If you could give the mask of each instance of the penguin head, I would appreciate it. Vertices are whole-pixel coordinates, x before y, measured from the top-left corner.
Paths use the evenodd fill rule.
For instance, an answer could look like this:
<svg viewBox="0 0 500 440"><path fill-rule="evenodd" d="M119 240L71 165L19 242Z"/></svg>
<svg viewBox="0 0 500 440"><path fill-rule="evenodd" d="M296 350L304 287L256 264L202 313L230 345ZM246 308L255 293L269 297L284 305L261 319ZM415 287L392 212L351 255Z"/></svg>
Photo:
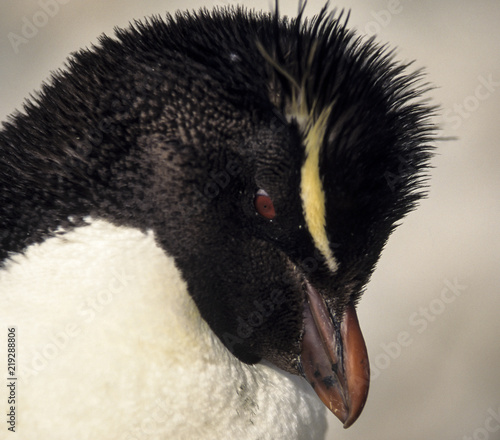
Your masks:
<svg viewBox="0 0 500 440"><path fill-rule="evenodd" d="M355 37L340 18L327 14L325 9L309 23L300 16L290 22L275 15L255 17L241 14L191 17L177 17L176 26L210 30L187 38L197 64L195 71L205 74L183 128L184 144L193 146L190 159L183 155L183 171L173 184L161 177L156 180L154 194L176 199L161 201L158 206L172 206L184 194L174 221L172 208L165 210L170 218L155 227L163 246L175 255L201 314L221 340L239 360L252 364L264 358L287 372L305 376L326 405L348 427L355 421L365 404L369 381L368 356L354 310L388 238L398 221L413 208L422 194L423 172L428 164L432 126L427 122L432 110L417 99L423 91L418 85L420 73L406 73L407 67L396 63L384 49ZM155 154L157 167L164 171L164 160ZM156 142L152 147L155 152L163 144ZM201 77L187 79L197 84ZM179 229L172 235L172 225Z"/></svg>
<svg viewBox="0 0 500 440"><path fill-rule="evenodd" d="M35 166L52 168L43 176L53 183L51 209L58 221L67 216L90 215L154 231L160 246L174 257L201 315L227 348L242 362L255 363L263 359L288 372L306 377L327 407L348 427L359 417L368 393L369 373L368 358L355 309L394 225L421 199L433 130L429 120L433 111L419 99L425 88L420 83L420 73L407 73L408 66L397 63L387 50L348 31L342 15L328 14L326 7L309 22L301 12L293 20L274 14L253 14L240 9L206 11L153 20L116 33L116 39L102 37L100 46L75 55L68 71L56 77L39 100L43 105L32 105L4 132L4 139L14 139L15 129L38 136L46 130L46 158ZM38 130L28 128L35 120Z"/></svg>

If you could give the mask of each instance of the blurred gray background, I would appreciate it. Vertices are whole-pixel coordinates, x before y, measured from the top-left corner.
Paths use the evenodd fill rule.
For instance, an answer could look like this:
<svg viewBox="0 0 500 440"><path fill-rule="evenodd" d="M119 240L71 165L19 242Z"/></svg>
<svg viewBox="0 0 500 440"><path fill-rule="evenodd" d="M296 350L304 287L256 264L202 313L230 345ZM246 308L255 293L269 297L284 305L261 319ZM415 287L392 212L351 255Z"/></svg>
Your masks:
<svg viewBox="0 0 500 440"><path fill-rule="evenodd" d="M350 26L396 48L399 60L417 60L415 66L427 68L428 80L438 87L430 94L434 103L441 105L441 114L437 119L443 137L457 137L455 141L437 142L438 153L434 159L430 195L392 236L359 308L359 317L370 355L373 377L367 406L357 423L346 432L332 415L328 439L404 440L437 439L443 440L500 439L500 273L499 269L500 175L500 5L500 1L335 0L330 6L351 9ZM105 0L0 0L0 121L4 119L55 70L61 67L69 53L94 42L100 33L111 33L114 26L126 26L129 21L149 15L207 6L237 4L235 0ZM282 14L296 15L297 1L280 1ZM267 11L271 8L268 0L244 1L245 6ZM307 6L308 15L318 12L323 3L319 0L310 0Z"/></svg>

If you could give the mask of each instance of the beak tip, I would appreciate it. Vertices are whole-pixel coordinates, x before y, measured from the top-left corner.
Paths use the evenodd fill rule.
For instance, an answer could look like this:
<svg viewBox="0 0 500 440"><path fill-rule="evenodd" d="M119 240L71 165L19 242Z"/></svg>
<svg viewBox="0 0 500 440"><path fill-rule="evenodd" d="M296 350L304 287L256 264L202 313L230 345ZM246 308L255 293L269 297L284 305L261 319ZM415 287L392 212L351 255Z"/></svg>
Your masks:
<svg viewBox="0 0 500 440"><path fill-rule="evenodd" d="M358 418L361 412L361 411L356 412L358 413L350 412L348 413L346 418L344 420L340 420L343 422L343 428L346 429L353 425L354 423Z"/></svg>
<svg viewBox="0 0 500 440"><path fill-rule="evenodd" d="M346 422L349 417L349 413L348 412L345 408L341 407L342 408L336 407L332 407L332 406L328 409L344 424L344 428Z"/></svg>
<svg viewBox="0 0 500 440"><path fill-rule="evenodd" d="M340 421L343 425L343 428L346 429L353 425L356 421L360 415L362 411L364 405L360 407L353 410L348 409L341 405L334 406L330 405L329 409Z"/></svg>
<svg viewBox="0 0 500 440"><path fill-rule="evenodd" d="M367 381L363 385L359 384L357 390L361 392L351 395L350 407L347 412L347 416L343 421L342 419L344 429L348 428L354 424L361 414L364 408L367 398L369 386Z"/></svg>

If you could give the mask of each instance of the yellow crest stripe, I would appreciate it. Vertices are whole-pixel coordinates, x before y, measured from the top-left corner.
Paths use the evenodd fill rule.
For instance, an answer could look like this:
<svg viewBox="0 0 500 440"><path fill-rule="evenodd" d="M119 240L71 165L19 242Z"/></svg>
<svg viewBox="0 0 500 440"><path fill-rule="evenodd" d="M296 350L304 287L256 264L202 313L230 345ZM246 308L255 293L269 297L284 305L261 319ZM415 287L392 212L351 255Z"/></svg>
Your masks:
<svg viewBox="0 0 500 440"><path fill-rule="evenodd" d="M275 69L289 81L293 91L285 109L285 114L289 122L293 118L302 130L306 151L306 158L301 171L301 197L306 224L317 248L323 255L331 271L335 273L338 265L330 247L326 231L326 221L325 196L319 170L319 155L326 129L326 125L334 103L322 110L319 116L315 118L316 111L313 104L312 109L308 108L306 97L306 85L316 51L316 43L312 44L306 64L306 70L299 82L270 55L260 42L257 42L257 46L262 55Z"/></svg>
<svg viewBox="0 0 500 440"><path fill-rule="evenodd" d="M326 222L325 195L320 177L319 162L319 155L325 132L328 117L331 111L331 106L323 111L317 119L313 120L312 111L307 119L305 130L305 137L306 159L302 167L301 174L301 195L305 219L308 228L313 238L315 244L324 257L330 270L334 273L337 269L337 263L330 247L326 232Z"/></svg>

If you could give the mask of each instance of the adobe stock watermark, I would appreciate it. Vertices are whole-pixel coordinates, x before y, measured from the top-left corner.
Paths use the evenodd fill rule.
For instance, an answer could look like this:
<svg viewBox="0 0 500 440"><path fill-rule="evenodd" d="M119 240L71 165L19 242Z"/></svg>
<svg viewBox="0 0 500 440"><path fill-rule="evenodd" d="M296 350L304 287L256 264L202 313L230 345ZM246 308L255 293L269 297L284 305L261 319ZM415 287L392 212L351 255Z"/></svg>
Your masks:
<svg viewBox="0 0 500 440"><path fill-rule="evenodd" d="M272 316L287 300L291 296L287 294L286 289L293 286L296 281L289 273L284 272L281 279L285 287L273 289L266 300L253 301L254 308L244 317L237 315L237 324L236 334L225 332L221 338L225 346L234 354L234 347L241 344L253 335L254 331L270 320ZM315 255L304 259L300 262L300 266L304 273L310 274L316 271L319 266L319 258L317 249Z"/></svg>
<svg viewBox="0 0 500 440"><path fill-rule="evenodd" d="M255 309L244 318L240 316L237 317L238 326L235 335L225 331L221 338L227 348L233 353L235 345L239 345L243 343L245 339L250 338L256 329L263 325L278 308L285 302L286 298L285 292L280 289L275 289L269 294L269 299L261 302L256 300L253 304Z"/></svg>
<svg viewBox="0 0 500 440"><path fill-rule="evenodd" d="M68 4L71 0L38 0L38 4L39 8L31 17L25 16L22 18L22 22L19 33L10 32L7 36L14 52L18 55L20 46L29 43L29 41L37 35L40 29L44 27L49 23L50 19L55 17L60 12L60 6Z"/></svg>
<svg viewBox="0 0 500 440"><path fill-rule="evenodd" d="M22 365L20 374L19 375L24 383L29 383L30 378L38 376L44 370L45 370L51 361L57 358L63 353L73 340L77 339L82 333L86 325L90 324L113 300L115 295L121 292L129 283L135 277L126 274L122 268L120 273L118 270L112 269L113 276L110 280L107 286L97 292L94 296L90 296L86 298L77 311L80 321L75 320L61 328L51 336L47 342L40 348L31 351L31 360L27 363Z"/></svg>
<svg viewBox="0 0 500 440"><path fill-rule="evenodd" d="M408 317L409 326L415 330L417 334L422 334L427 330L431 323L435 321L439 316L443 314L449 304L451 304L457 300L468 287L460 283L456 277L451 281L445 278L444 285L439 296L431 300L426 306L422 306ZM415 338L410 331L401 331L392 341L380 344L381 352L375 356L370 364L371 374L371 379L373 380L380 376L382 371L388 369L392 362L400 357L404 349L411 346L415 342Z"/></svg>
<svg viewBox="0 0 500 440"><path fill-rule="evenodd" d="M484 421L483 425L475 429L471 435L464 435L462 440L488 440L491 438L491 434L500 431L500 406L495 410L490 407L487 411L488 415ZM499 438L496 435L495 438Z"/></svg>
<svg viewBox="0 0 500 440"><path fill-rule="evenodd" d="M223 191L227 188L233 178L237 177L242 171L242 167L234 160L229 160L223 170L214 170L210 172L210 179L206 182L202 188L195 187L197 196L210 200L216 198Z"/></svg>
<svg viewBox="0 0 500 440"><path fill-rule="evenodd" d="M465 121L469 119L472 115L472 114L478 110L482 103L490 98L500 86L500 81L494 79L492 74L482 75L477 77L477 83L472 93L464 98L461 102L454 104L452 108L446 111L443 116L446 122L452 124L451 128L455 130L459 129Z"/></svg>
<svg viewBox="0 0 500 440"><path fill-rule="evenodd" d="M418 168L415 164L419 163L421 160L419 157L419 153L415 152L413 154L407 157L400 155L398 157L398 168L396 173L389 171L385 171L384 176L386 182L392 192L396 191L396 186L402 181L407 180L409 175L414 175L418 173Z"/></svg>
<svg viewBox="0 0 500 440"><path fill-rule="evenodd" d="M380 33L381 31L389 26L394 16L401 14L403 10L403 6L400 0L388 0L386 7L387 8L376 11L371 11L371 16L375 19L366 23L363 29L365 34L370 35L374 35Z"/></svg>

